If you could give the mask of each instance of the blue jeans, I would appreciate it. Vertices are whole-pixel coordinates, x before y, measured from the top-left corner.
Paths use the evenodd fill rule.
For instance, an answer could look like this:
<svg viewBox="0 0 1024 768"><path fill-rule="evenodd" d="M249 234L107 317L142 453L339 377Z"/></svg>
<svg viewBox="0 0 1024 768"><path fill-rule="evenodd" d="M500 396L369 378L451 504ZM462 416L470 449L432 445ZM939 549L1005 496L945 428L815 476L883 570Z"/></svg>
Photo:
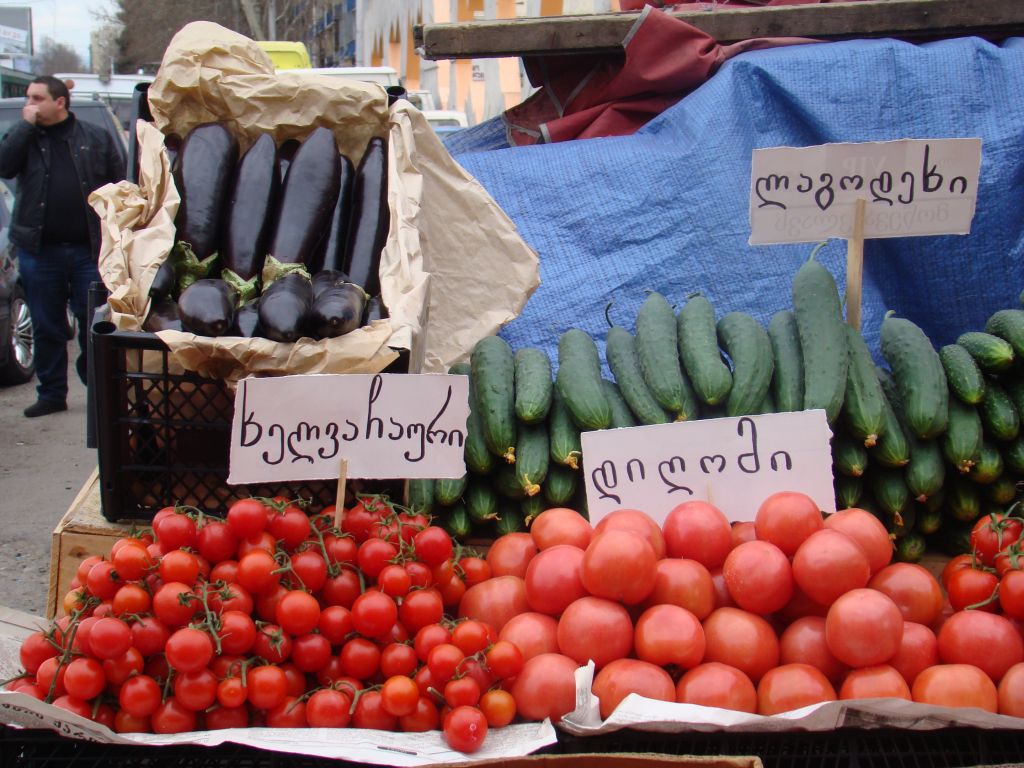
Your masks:
<svg viewBox="0 0 1024 768"><path fill-rule="evenodd" d="M80 354L76 361L77 372L82 382L86 382L86 358L88 290L91 284L100 280L96 259L89 245L43 245L37 255L20 248L16 248L16 256L32 319L35 338L37 390L39 400L65 403L68 391L67 376L68 357L67 352L68 330L66 310L69 300L72 311L78 321L78 339Z"/></svg>

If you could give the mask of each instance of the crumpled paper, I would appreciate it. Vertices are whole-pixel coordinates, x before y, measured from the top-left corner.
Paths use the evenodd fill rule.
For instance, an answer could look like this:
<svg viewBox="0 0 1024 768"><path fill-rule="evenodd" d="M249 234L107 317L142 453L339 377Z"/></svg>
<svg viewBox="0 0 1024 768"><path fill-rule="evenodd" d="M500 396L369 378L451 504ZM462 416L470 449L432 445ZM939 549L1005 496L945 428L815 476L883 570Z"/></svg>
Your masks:
<svg viewBox="0 0 1024 768"><path fill-rule="evenodd" d="M275 73L265 53L250 39L209 22L194 22L181 29L171 41L149 95L153 126L139 126L140 150L139 185L122 182L99 189L90 199L105 225L99 272L111 294L112 321L122 330L139 330L148 308L148 288L174 242L173 219L180 201L169 172L162 136L173 133L183 137L193 126L218 119L235 134L243 151L262 133L271 133L277 142L305 137L313 127L324 126L333 131L339 149L357 165L369 138L381 135L388 143L388 200L392 222L381 260L381 293L391 317L336 339L281 344L267 340L230 337L209 338L164 330L158 334L170 349L173 360L187 370L232 381L250 374L379 372L397 357L397 350L409 350L409 371L440 372L469 354L475 342L516 317L540 282L538 259L488 193L452 159L420 113L405 100L388 107L386 93L379 85L292 70Z"/></svg>

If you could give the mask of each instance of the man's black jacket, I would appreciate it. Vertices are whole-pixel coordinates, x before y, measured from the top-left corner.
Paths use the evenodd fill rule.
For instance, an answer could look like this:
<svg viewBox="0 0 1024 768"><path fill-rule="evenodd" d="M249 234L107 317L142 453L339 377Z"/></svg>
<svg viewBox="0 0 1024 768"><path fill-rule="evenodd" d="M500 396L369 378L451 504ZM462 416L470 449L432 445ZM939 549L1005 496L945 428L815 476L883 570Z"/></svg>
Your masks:
<svg viewBox="0 0 1024 768"><path fill-rule="evenodd" d="M18 178L18 187L10 231L10 242L34 254L40 250L45 210L46 190L46 176L51 160L44 149L47 140L42 137L43 129L22 120L10 128L0 143L0 178ZM77 173L82 195L83 206L86 206L92 252L98 255L100 244L99 220L87 203L88 194L105 184L125 179L125 167L111 135L97 126L75 119L73 114L69 114L72 126L68 136L68 145ZM52 141L61 140L52 134L48 138Z"/></svg>

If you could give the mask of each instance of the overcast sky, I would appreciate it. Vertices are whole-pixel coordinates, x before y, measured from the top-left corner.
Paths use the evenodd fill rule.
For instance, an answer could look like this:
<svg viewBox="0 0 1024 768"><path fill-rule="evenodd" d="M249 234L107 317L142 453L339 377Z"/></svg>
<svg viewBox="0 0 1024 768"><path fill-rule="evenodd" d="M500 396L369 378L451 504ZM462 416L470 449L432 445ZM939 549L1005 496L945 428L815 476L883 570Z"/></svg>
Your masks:
<svg viewBox="0 0 1024 768"><path fill-rule="evenodd" d="M0 7L28 7L32 9L34 44L37 51L44 37L50 37L75 49L79 54L85 64L89 65L89 53L90 33L100 23L95 16L96 11L113 11L115 6L114 0L26 0L0 0Z"/></svg>

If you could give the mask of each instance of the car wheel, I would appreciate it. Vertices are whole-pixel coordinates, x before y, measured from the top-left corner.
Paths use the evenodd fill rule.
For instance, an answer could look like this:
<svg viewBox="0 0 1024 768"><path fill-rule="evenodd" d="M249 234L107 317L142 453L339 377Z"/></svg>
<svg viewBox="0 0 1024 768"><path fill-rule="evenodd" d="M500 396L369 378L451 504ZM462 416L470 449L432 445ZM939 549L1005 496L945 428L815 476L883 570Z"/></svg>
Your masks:
<svg viewBox="0 0 1024 768"><path fill-rule="evenodd" d="M9 384L19 384L27 382L33 377L35 370L35 349L34 336L30 313L23 289L19 285L15 285L11 297L11 326L9 358L6 366L0 369L0 380Z"/></svg>

